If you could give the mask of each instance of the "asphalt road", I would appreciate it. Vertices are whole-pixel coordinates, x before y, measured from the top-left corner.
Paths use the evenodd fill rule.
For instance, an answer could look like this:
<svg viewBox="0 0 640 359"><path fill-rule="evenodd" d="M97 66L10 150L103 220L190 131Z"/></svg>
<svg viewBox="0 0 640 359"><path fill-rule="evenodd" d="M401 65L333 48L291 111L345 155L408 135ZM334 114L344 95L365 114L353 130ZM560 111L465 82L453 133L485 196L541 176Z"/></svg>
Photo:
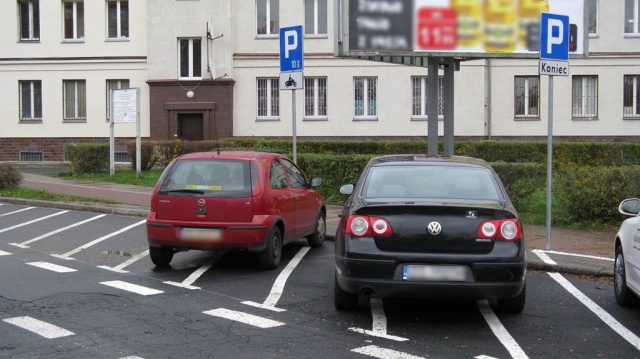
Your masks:
<svg viewBox="0 0 640 359"><path fill-rule="evenodd" d="M487 301L447 301L396 299L363 299L357 312L337 312L333 306L333 241L320 248L309 248L303 239L284 247L282 266L274 271L262 270L254 254L191 251L176 254L170 268L155 268L148 257L144 221L138 218L8 204L0 204L0 357L29 358L377 358L640 358L640 308L621 308L614 302L612 283L545 272L529 272L527 305L521 315L496 314Z"/></svg>

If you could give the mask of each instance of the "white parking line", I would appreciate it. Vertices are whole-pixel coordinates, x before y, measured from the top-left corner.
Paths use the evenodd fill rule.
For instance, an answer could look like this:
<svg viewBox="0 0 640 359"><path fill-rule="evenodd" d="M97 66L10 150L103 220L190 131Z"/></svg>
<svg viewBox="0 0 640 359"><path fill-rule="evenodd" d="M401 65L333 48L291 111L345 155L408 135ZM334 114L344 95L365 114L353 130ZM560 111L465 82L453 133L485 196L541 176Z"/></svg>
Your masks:
<svg viewBox="0 0 640 359"><path fill-rule="evenodd" d="M151 295L160 294L164 292L159 290L158 290L126 282L117 280L115 281L100 282L100 284L127 291L146 296Z"/></svg>
<svg viewBox="0 0 640 359"><path fill-rule="evenodd" d="M600 318L607 325L640 351L640 338L630 331L604 310L581 292L559 273L548 273L548 274L590 310Z"/></svg>
<svg viewBox="0 0 640 359"><path fill-rule="evenodd" d="M26 264L30 265L44 269L60 273L65 273L74 272L78 271L75 269L62 266L46 262L31 262Z"/></svg>
<svg viewBox="0 0 640 359"><path fill-rule="evenodd" d="M508 351L514 359L523 359L528 357L512 336L511 336L490 307L488 300L478 300L477 304L482 315L494 334Z"/></svg>
<svg viewBox="0 0 640 359"><path fill-rule="evenodd" d="M11 212L10 212L0 215L0 217L2 217L17 213L18 213L32 209L36 208L34 207L27 207L25 208Z"/></svg>
<svg viewBox="0 0 640 359"><path fill-rule="evenodd" d="M32 332L48 339L53 339L68 336L76 334L75 333L48 323L26 316L21 317L17 317L5 319L3 321L17 326Z"/></svg>
<svg viewBox="0 0 640 359"><path fill-rule="evenodd" d="M82 246L61 255L57 254L52 254L52 256L57 257L62 259L71 260L71 256L80 252L81 251L90 247L107 239L122 233L130 229L140 225L146 222L146 219L138 222L121 229L117 231L99 238L88 243Z"/></svg>
<svg viewBox="0 0 640 359"><path fill-rule="evenodd" d="M227 319L239 322L260 328L264 329L281 326L285 325L285 323L280 322L269 319L245 313L229 310L222 308L212 310L203 312L205 314L213 316Z"/></svg>
<svg viewBox="0 0 640 359"><path fill-rule="evenodd" d="M12 253L7 252L3 251L0 250L0 256L7 255L11 255Z"/></svg>
<svg viewBox="0 0 640 359"><path fill-rule="evenodd" d="M532 251L535 252L541 252L549 254L554 254L566 256L570 256L577 257L594 259L608 261L614 262L615 261L613 258L597 256L581 254L573 253L562 252L549 250L544 250L536 249Z"/></svg>
<svg viewBox="0 0 640 359"><path fill-rule="evenodd" d="M208 264L203 266L202 266L195 271L187 278L181 283L169 281L165 281L164 283L184 288L193 290L200 289L200 287L192 286L193 283L205 272L213 266L213 264Z"/></svg>
<svg viewBox="0 0 640 359"><path fill-rule="evenodd" d="M284 290L284 287L288 278L300 262L310 249L310 247L302 247L277 278L266 300L261 304L250 301L241 302L244 304L252 306L279 312L287 311L280 308L276 308L276 305L280 298Z"/></svg>
<svg viewBox="0 0 640 359"><path fill-rule="evenodd" d="M5 232L10 230L28 225L37 222L56 216L69 212L66 209L65 211L57 212L40 218L25 222L20 224L5 228L0 230L0 233Z"/></svg>
<svg viewBox="0 0 640 359"><path fill-rule="evenodd" d="M389 349L382 348L374 345L370 345L364 347L353 349L350 351L357 353L380 359L394 358L395 359L419 359L423 357L421 357Z"/></svg>
<svg viewBox="0 0 640 359"><path fill-rule="evenodd" d="M544 251L536 249L535 249L531 251L538 256L544 263L551 265L557 265L557 262L553 261Z"/></svg>
<svg viewBox="0 0 640 359"><path fill-rule="evenodd" d="M42 235L27 241L18 244L16 243L9 243L12 245L22 248L29 248L29 244L33 243L39 240L61 232L66 230L86 223L102 217L106 216L106 214L102 214L76 223L59 229L53 231Z"/></svg>
<svg viewBox="0 0 640 359"><path fill-rule="evenodd" d="M377 337L382 338L388 339L396 341L408 341L409 339L401 337L389 335L387 333L387 323L386 316L384 310L383 304L383 300L379 298L371 298L370 303L372 318L372 330L367 330L359 328L353 327L349 328L349 330L359 333Z"/></svg>
<svg viewBox="0 0 640 359"><path fill-rule="evenodd" d="M112 271L120 273L127 273L129 272L122 269L126 267L144 257L148 255L149 254L149 250L145 250L145 251L135 256L115 267L102 266L98 266L98 268L106 269Z"/></svg>

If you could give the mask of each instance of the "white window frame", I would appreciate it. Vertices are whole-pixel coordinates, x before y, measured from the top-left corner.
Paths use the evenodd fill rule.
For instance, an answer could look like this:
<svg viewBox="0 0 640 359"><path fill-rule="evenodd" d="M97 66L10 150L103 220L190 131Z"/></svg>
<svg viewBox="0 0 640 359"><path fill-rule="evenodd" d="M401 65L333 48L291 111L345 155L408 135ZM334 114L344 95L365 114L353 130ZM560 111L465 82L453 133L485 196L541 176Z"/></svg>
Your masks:
<svg viewBox="0 0 640 359"><path fill-rule="evenodd" d="M114 39L129 39L129 0L107 0L105 4L106 6L106 13L107 19L106 23L107 27L106 29L107 39L113 40ZM112 18L110 13L109 8L110 3L115 3L116 7L116 19ZM127 14L126 24L123 24L122 19L122 4L125 3L127 11L126 16ZM110 33L110 28L113 21L115 21L116 34L113 38ZM127 34L123 34L124 31Z"/></svg>
<svg viewBox="0 0 640 359"><path fill-rule="evenodd" d="M623 102L623 118L629 118L640 119L640 75L624 75ZM628 92L627 86L631 87ZM630 106L625 106L626 104L630 104Z"/></svg>
<svg viewBox="0 0 640 359"><path fill-rule="evenodd" d="M19 80L19 105L20 109L19 116L20 121L42 121L42 81L38 80ZM28 100L29 105L27 110L24 107L25 100ZM36 91L36 83L39 87L38 91ZM30 116L24 116L27 111ZM27 99L24 98L26 91Z"/></svg>
<svg viewBox="0 0 640 359"><path fill-rule="evenodd" d="M598 77L594 75L574 75L572 78L572 118L577 119L596 119L598 115Z"/></svg>
<svg viewBox="0 0 640 359"><path fill-rule="evenodd" d="M328 104L327 95L327 91L328 77L305 77L304 92L304 119L327 119L327 108Z"/></svg>
<svg viewBox="0 0 640 359"><path fill-rule="evenodd" d="M328 0L305 0L305 36L309 36L326 37L328 33ZM324 18L320 18L319 8L321 1L325 8L325 14ZM313 19L309 19L307 15L307 6L312 5L313 7L312 15ZM324 28L324 32L320 32L320 26L323 22Z"/></svg>
<svg viewBox="0 0 640 359"><path fill-rule="evenodd" d="M596 10L594 15L590 10L589 13L589 17L587 20L587 27L589 37L597 37L598 35L598 31L599 9L599 0L588 0L587 4L588 10L592 9ZM592 16L595 16L594 21L595 25L594 23L595 28L592 33L591 25L590 20L591 22Z"/></svg>
<svg viewBox="0 0 640 359"><path fill-rule="evenodd" d="M279 120L280 116L279 112L280 108L279 96L280 92L279 87L279 78L257 78L256 95L256 110L257 120Z"/></svg>
<svg viewBox="0 0 640 359"><path fill-rule="evenodd" d="M275 37L279 36L280 23L279 14L279 0L255 0L256 10L256 33L258 37ZM264 32L261 32L261 27L260 29L261 22L259 18L261 10L264 12L265 19L264 20ZM272 3L275 8L278 13L272 15ZM268 26L273 20L275 28L271 29L271 26ZM261 5L265 5L265 9L261 9ZM265 4L261 4L262 1Z"/></svg>
<svg viewBox="0 0 640 359"><path fill-rule="evenodd" d="M178 38L178 79L183 80L202 80L202 38ZM200 60L198 64L195 63L194 52L194 41L199 41ZM188 42L188 50L187 59L182 58L181 48L181 44L184 40ZM187 76L183 76L181 69L183 61L187 61L188 65L188 72ZM196 69L200 72L200 76L195 76Z"/></svg>
<svg viewBox="0 0 640 359"><path fill-rule="evenodd" d="M39 7L39 0L20 0L18 9L19 22L19 35L20 41L40 41ZM26 37L23 32L25 16L23 16L23 5L27 4L27 10L26 19L28 23L27 25L28 33Z"/></svg>
<svg viewBox="0 0 640 359"><path fill-rule="evenodd" d="M539 76L514 76L514 118L540 118L540 80ZM518 104L519 98L517 88L518 90L518 80L520 79L524 80L524 87L521 99L523 103L521 107L524 109L524 113L518 113L517 111L519 107ZM531 97L532 81L535 80L537 87L537 93L534 98Z"/></svg>
<svg viewBox="0 0 640 359"><path fill-rule="evenodd" d="M422 119L428 119L428 76L411 76L411 100L412 98L411 118L419 120ZM444 76L438 76L438 119L444 119Z"/></svg>
<svg viewBox="0 0 640 359"><path fill-rule="evenodd" d="M86 81L84 80L63 80L63 121L86 121L87 116ZM73 90L73 99L67 99L67 90L68 86L74 86L69 90ZM66 116L70 109L74 114L71 116ZM67 103L72 104L73 108L69 109ZM78 88L80 83L84 85L82 88Z"/></svg>
<svg viewBox="0 0 640 359"><path fill-rule="evenodd" d="M68 1L66 0L62 2L62 13L63 19L62 23L63 31L63 41L80 41L84 39L85 32L84 31L84 1L80 0ZM66 37L66 8L65 10L67 4L73 4L71 9L72 13L72 37ZM81 17L78 13L78 4L82 4L82 12Z"/></svg>
<svg viewBox="0 0 640 359"><path fill-rule="evenodd" d="M106 82L106 121L110 123L111 109L111 91L109 90L116 89L123 89L130 88L130 79L107 79Z"/></svg>
<svg viewBox="0 0 640 359"><path fill-rule="evenodd" d="M624 31L625 35L637 36L640 35L640 0L625 0L624 11ZM631 10L632 12L631 16L629 16L628 11ZM632 9L628 9L630 4Z"/></svg>
<svg viewBox="0 0 640 359"><path fill-rule="evenodd" d="M354 93L354 119L362 119L366 120L377 119L377 91L377 77L354 77L353 85ZM362 81L362 94L358 94L358 83ZM358 106L358 101L362 101L362 106ZM361 114L357 113L359 109L363 110ZM372 106L369 102L373 101Z"/></svg>

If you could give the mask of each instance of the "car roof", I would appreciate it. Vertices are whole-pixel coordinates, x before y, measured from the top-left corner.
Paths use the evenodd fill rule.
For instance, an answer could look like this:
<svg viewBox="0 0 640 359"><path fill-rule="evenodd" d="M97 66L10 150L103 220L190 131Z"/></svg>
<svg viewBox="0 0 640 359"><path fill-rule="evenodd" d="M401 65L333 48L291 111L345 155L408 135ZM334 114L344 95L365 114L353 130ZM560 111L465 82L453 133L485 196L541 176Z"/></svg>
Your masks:
<svg viewBox="0 0 640 359"><path fill-rule="evenodd" d="M378 156L371 159L369 163L370 166L388 164L445 164L459 164L476 165L488 168L492 168L485 160L477 158L465 156L443 156L435 155L413 154L402 154L400 155L392 155Z"/></svg>
<svg viewBox="0 0 640 359"><path fill-rule="evenodd" d="M276 153L261 152L249 151L222 151L220 152L212 151L210 152L198 152L185 154L180 156L179 159L184 160L195 160L210 159L233 160L250 160L255 159L257 160L269 158L276 158L285 157L284 155Z"/></svg>

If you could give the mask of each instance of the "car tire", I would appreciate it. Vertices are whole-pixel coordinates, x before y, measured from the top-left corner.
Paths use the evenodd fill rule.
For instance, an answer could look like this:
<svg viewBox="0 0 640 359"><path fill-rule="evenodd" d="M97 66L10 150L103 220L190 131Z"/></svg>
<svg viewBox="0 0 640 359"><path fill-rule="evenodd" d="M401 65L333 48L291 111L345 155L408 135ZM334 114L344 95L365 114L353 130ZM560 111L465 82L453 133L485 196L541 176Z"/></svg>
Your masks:
<svg viewBox="0 0 640 359"><path fill-rule="evenodd" d="M498 299L498 310L503 313L521 313L524 309L526 298L526 282L521 292L516 297L510 298L502 298Z"/></svg>
<svg viewBox="0 0 640 359"><path fill-rule="evenodd" d="M358 306L358 294L350 293L343 291L338 282L336 274L335 278L334 289L334 305L337 310L342 311L355 310Z"/></svg>
<svg viewBox="0 0 640 359"><path fill-rule="evenodd" d="M168 266L172 259L175 252L169 248L163 247L158 247L150 246L149 249L150 257L153 263L157 266Z"/></svg>
<svg viewBox="0 0 640 359"><path fill-rule="evenodd" d="M323 211L318 216L315 227L314 232L310 235L306 237L308 243L310 247L318 247L322 246L325 240L326 236L326 215Z"/></svg>
<svg viewBox="0 0 640 359"><path fill-rule="evenodd" d="M276 269L279 265L281 260L282 252L282 247L283 243L281 231L278 227L274 227L269 234L267 241L267 246L265 250L259 254L259 260L262 267L269 270Z"/></svg>
<svg viewBox="0 0 640 359"><path fill-rule="evenodd" d="M626 281L626 267L623 253L621 245L617 245L615 250L614 279L614 290L615 298L618 304L622 306L629 306L635 304L637 301L637 297L631 292L627 286Z"/></svg>

